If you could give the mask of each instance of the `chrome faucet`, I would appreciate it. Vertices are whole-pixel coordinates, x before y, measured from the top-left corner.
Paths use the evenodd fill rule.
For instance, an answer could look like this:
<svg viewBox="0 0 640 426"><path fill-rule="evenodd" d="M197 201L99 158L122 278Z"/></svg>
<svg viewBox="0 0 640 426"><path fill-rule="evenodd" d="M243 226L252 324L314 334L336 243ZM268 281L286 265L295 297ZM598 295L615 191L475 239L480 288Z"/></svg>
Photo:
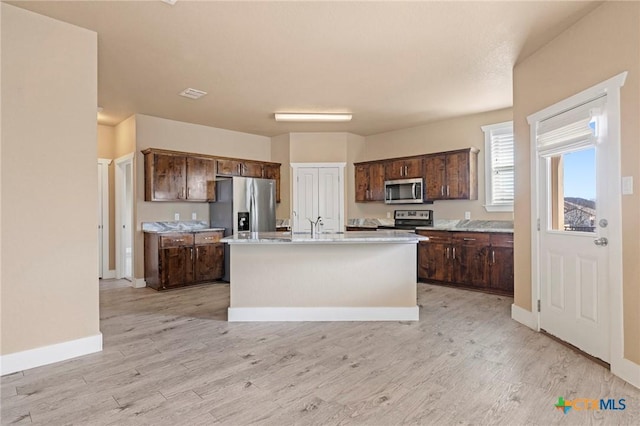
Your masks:
<svg viewBox="0 0 640 426"><path fill-rule="evenodd" d="M323 224L322 219L319 215L315 222L311 219L307 218L308 221L309 219L311 231L311 235L313 238L316 234L317 236L317 230L318 226L322 226Z"/></svg>

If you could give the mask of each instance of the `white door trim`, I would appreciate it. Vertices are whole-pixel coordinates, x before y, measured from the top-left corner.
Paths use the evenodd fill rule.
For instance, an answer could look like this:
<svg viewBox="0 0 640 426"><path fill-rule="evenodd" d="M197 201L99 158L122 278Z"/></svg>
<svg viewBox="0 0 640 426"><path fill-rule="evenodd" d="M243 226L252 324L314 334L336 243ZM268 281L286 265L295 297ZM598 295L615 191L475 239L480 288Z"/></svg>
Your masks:
<svg viewBox="0 0 640 426"><path fill-rule="evenodd" d="M111 159L98 158L98 164L101 165L101 177L102 219L102 269L100 272L102 278L106 279L115 277L115 271L109 269L109 253L110 249L109 240L110 233L109 220L109 191L108 168L112 161Z"/></svg>
<svg viewBox="0 0 640 426"><path fill-rule="evenodd" d="M134 153L131 153L114 160L115 166L115 201L116 205L115 214L115 224L117 232L115 233L116 253L116 278L120 279L124 277L124 267L122 259L123 255L121 246L122 242L122 238L121 231L124 220L122 210L122 206L126 205L126 194L124 190L124 185L125 181L124 176L123 166L130 162L132 169L132 174L134 174L133 168L134 164ZM132 268L134 264L134 251L132 250L131 256ZM133 228L132 231L131 241L133 242ZM131 218L131 223L133 223L133 218Z"/></svg>
<svg viewBox="0 0 640 426"><path fill-rule="evenodd" d="M536 309L540 293L540 282L539 271L540 263L538 221L539 213L539 178L540 174L536 140L536 125L539 121L562 112L604 93L607 94L606 110L608 131L608 139L611 143L609 154L609 174L618 178L612 179L609 188L610 202L617 207L616 211L621 212L620 161L620 89L625 83L627 71L546 108L527 117L530 126L531 166L531 261L532 269L531 281L532 313L535 320L535 330L540 331L540 316ZM609 278L610 296L609 300L610 326L610 363L612 372L635 386L640 387L640 366L624 358L624 336L622 282L622 232L621 215L611 217L609 221Z"/></svg>

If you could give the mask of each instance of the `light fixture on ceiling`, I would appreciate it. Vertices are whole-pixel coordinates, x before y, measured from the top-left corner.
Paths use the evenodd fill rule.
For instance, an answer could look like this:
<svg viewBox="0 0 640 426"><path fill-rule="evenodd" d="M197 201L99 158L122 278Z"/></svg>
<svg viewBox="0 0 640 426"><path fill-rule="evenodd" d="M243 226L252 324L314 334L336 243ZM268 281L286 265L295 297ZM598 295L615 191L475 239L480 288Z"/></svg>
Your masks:
<svg viewBox="0 0 640 426"><path fill-rule="evenodd" d="M349 113L275 113L275 120L278 121L318 122L340 122L351 121L353 115Z"/></svg>
<svg viewBox="0 0 640 426"><path fill-rule="evenodd" d="M197 89L190 88L188 88L179 93L180 96L186 97L192 99L198 99L206 95L208 93Z"/></svg>
<svg viewBox="0 0 640 426"><path fill-rule="evenodd" d="M160 0L163 2L172 6L176 4L177 0Z"/></svg>

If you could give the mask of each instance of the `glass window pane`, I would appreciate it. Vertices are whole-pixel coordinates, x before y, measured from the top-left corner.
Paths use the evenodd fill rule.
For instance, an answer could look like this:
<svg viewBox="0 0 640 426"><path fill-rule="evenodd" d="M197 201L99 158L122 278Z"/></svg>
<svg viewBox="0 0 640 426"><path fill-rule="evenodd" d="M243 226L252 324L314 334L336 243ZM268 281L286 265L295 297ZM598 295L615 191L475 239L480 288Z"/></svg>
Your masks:
<svg viewBox="0 0 640 426"><path fill-rule="evenodd" d="M550 223L551 229L578 232L595 232L596 214L596 165L595 146L577 151L567 152L550 158L550 177L551 187L550 196L551 218Z"/></svg>

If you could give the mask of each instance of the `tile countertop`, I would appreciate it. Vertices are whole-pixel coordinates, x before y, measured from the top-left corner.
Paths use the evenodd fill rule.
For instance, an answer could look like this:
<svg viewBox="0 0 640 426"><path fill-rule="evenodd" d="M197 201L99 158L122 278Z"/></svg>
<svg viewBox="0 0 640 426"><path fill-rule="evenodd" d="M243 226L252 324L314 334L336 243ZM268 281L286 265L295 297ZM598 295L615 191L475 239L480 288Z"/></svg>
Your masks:
<svg viewBox="0 0 640 426"><path fill-rule="evenodd" d="M184 232L197 232L220 231L224 231L224 228L211 228L208 221L174 221L170 222L142 222L142 231L146 233L161 233Z"/></svg>
<svg viewBox="0 0 640 426"><path fill-rule="evenodd" d="M295 244L350 243L416 243L427 238L408 231L395 231L394 230L373 232L368 231L341 233L320 233L313 237L308 233L272 232L246 233L226 237L220 241L232 244Z"/></svg>
<svg viewBox="0 0 640 426"><path fill-rule="evenodd" d="M417 227L416 230L431 230L454 231L479 232L506 233L513 233L513 221L478 220L435 220L434 226L430 227Z"/></svg>

